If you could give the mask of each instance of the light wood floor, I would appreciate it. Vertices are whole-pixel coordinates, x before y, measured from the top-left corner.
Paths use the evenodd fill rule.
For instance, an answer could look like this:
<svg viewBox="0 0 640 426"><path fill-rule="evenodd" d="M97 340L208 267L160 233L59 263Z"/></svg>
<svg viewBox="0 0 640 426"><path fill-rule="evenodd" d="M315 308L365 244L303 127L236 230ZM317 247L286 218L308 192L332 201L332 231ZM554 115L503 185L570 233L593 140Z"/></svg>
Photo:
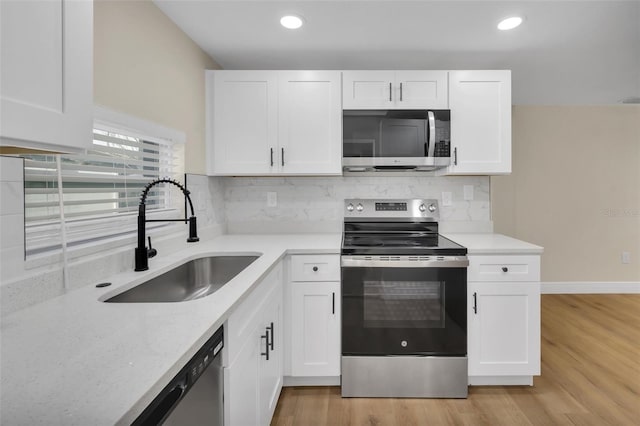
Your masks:
<svg viewBox="0 0 640 426"><path fill-rule="evenodd" d="M494 387L470 387L468 399L371 399L361 398L341 399L339 387L284 388L271 425L365 425L374 426L397 425L618 425L640 425L640 295L542 295L542 376L534 378L534 386Z"/></svg>

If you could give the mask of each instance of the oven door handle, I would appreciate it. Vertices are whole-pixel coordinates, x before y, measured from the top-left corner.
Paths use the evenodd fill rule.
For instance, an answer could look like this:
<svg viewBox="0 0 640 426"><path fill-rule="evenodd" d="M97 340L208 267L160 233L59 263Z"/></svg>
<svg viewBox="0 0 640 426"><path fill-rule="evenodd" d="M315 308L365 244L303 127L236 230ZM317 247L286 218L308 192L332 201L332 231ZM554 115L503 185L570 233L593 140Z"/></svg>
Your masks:
<svg viewBox="0 0 640 426"><path fill-rule="evenodd" d="M408 257L402 257L381 259L371 258L366 259L359 256L341 256L341 267L357 267L392 268L461 268L468 267L469 263L467 256L454 256L442 257L425 260L413 260Z"/></svg>

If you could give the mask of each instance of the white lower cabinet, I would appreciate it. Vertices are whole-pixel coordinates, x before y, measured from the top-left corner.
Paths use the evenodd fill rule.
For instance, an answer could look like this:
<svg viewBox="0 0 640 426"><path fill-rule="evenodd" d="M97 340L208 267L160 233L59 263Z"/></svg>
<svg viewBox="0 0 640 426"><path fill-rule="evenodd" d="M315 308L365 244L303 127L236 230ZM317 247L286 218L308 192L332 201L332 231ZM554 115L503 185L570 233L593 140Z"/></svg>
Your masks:
<svg viewBox="0 0 640 426"><path fill-rule="evenodd" d="M252 293L230 316L225 329L225 350L227 355L224 371L224 394L225 426L269 425L276 407L283 381L283 364L284 342L282 305L283 297L282 268L279 264L258 286Z"/></svg>
<svg viewBox="0 0 640 426"><path fill-rule="evenodd" d="M285 361L285 384L290 385L336 385L340 383L341 365L341 307L340 274L340 254L307 254L289 256L289 277L285 293L285 307L289 348Z"/></svg>
<svg viewBox="0 0 640 426"><path fill-rule="evenodd" d="M484 276L477 276L473 269L474 263L502 265L514 265L513 256L493 256L494 260L488 263L489 256L470 257L470 267L468 289L468 355L470 384L532 384L532 376L540 374L540 281L525 281L531 277L539 278L539 256L528 256L531 260L530 268L538 268L531 274L512 275L509 266L501 266L499 270L506 277L501 281L499 276L495 281L483 281ZM519 277L521 281L506 281L506 279ZM525 257L518 257L520 266Z"/></svg>
<svg viewBox="0 0 640 426"><path fill-rule="evenodd" d="M259 374L258 369L261 341L254 337L259 335L258 324L251 331L251 338L240 351L237 357L231 365L224 370L224 409L225 425L257 425L259 420L258 412L260 403L259 398Z"/></svg>
<svg viewBox="0 0 640 426"><path fill-rule="evenodd" d="M259 375L258 423L255 423L269 425L275 410L283 383L283 362L284 344L282 299L283 298L281 281L267 298L262 314L261 326L258 326L260 337Z"/></svg>
<svg viewBox="0 0 640 426"><path fill-rule="evenodd" d="M292 358L291 371L293 376L340 376L340 282L294 282L291 287L292 299L292 313L293 319L291 327L292 333Z"/></svg>

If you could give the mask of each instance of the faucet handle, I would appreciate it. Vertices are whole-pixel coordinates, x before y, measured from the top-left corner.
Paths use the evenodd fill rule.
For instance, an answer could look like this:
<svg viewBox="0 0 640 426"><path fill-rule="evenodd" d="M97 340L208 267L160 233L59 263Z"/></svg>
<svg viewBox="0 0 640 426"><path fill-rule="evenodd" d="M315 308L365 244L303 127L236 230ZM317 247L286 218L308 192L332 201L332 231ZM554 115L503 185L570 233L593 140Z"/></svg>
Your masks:
<svg viewBox="0 0 640 426"><path fill-rule="evenodd" d="M149 247L147 251L148 258L151 258L157 255L157 250L153 248L152 247L151 242L151 238L149 235L148 238Z"/></svg>
<svg viewBox="0 0 640 426"><path fill-rule="evenodd" d="M187 242L191 243L192 242L198 242L199 240L197 233L196 217L192 215L189 219L189 236L187 240Z"/></svg>

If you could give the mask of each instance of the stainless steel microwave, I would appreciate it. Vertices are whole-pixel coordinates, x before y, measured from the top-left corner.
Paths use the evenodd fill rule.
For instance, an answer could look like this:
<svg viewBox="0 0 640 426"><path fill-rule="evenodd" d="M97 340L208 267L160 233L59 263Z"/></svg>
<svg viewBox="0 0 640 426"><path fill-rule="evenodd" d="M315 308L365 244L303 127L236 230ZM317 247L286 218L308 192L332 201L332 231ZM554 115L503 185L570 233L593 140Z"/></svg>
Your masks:
<svg viewBox="0 0 640 426"><path fill-rule="evenodd" d="M450 110L344 110L343 115L343 168L345 172L372 171L432 171L448 166L450 162L451 143L450 136Z"/></svg>

